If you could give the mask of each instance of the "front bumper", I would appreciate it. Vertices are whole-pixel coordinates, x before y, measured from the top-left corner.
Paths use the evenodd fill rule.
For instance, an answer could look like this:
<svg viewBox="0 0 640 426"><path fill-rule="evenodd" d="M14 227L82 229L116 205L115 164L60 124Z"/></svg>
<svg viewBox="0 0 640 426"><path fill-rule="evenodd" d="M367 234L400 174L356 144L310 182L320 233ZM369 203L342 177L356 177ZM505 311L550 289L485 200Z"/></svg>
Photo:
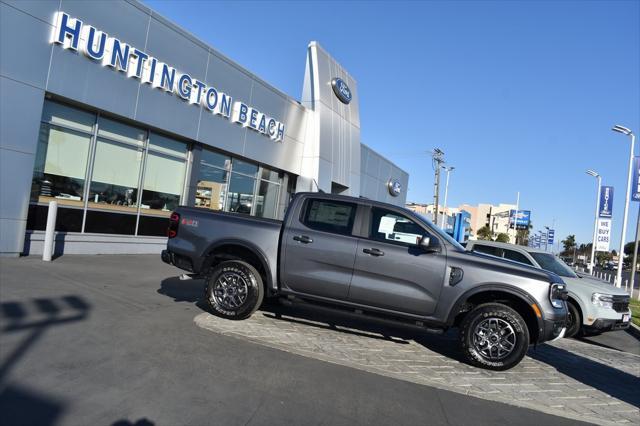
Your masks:
<svg viewBox="0 0 640 426"><path fill-rule="evenodd" d="M605 319L599 318L594 321L591 325L584 325L583 327L586 331L597 332L603 332L621 330L629 328L631 320L625 322L621 319Z"/></svg>
<svg viewBox="0 0 640 426"><path fill-rule="evenodd" d="M542 332L539 337L538 343L541 343L558 339L563 337L566 331L567 311L564 309L556 313L551 314L547 312L544 319Z"/></svg>

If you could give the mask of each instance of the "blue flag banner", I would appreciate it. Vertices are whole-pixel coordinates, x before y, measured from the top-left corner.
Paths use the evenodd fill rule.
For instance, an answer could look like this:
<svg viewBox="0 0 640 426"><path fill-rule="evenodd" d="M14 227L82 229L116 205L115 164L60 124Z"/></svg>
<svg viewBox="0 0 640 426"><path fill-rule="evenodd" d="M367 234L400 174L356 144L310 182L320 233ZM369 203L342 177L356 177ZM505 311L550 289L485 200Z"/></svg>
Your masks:
<svg viewBox="0 0 640 426"><path fill-rule="evenodd" d="M551 228L548 232L548 245L553 245L554 243L554 239L555 231L552 229Z"/></svg>
<svg viewBox="0 0 640 426"><path fill-rule="evenodd" d="M600 192L598 212L598 217L603 218L612 218L613 198L614 192L614 188L611 186L602 186Z"/></svg>
<svg viewBox="0 0 640 426"><path fill-rule="evenodd" d="M635 156L633 162L632 166L633 174L633 178L631 192L631 201L635 201L640 202L640 156Z"/></svg>

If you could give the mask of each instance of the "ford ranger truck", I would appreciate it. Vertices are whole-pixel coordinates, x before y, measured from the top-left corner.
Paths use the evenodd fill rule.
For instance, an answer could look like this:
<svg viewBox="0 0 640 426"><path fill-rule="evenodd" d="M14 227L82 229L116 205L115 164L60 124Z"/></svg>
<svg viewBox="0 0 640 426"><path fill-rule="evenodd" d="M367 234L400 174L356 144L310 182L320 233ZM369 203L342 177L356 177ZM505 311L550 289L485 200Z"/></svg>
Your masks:
<svg viewBox="0 0 640 426"><path fill-rule="evenodd" d="M565 332L567 313L565 283L556 274L517 263L467 251L427 219L404 208L366 199L319 193L298 193L291 201L283 221L212 211L201 208L179 207L170 215L167 249L162 251L162 260L205 280L205 301L212 313L226 319L241 320L248 318L259 308L265 298L287 297L322 303L419 325L431 331L458 327L461 353L470 364L491 370L506 370L518 364L525 355L529 346L560 338Z"/></svg>

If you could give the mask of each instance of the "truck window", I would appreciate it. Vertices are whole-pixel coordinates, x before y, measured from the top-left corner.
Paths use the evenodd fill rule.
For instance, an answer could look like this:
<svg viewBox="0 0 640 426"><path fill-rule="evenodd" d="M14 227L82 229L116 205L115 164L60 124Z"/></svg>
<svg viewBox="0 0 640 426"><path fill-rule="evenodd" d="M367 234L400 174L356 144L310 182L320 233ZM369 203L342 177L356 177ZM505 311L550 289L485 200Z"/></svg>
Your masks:
<svg viewBox="0 0 640 426"><path fill-rule="evenodd" d="M387 242L403 243L405 244L416 245L420 237L428 234L422 227L411 220L403 216L385 209L372 208L372 217L370 233L369 237L375 240Z"/></svg>
<svg viewBox="0 0 640 426"><path fill-rule="evenodd" d="M303 223L309 228L321 231L345 235L351 235L357 204L338 201L317 199L310 199L307 203L304 215Z"/></svg>
<svg viewBox="0 0 640 426"><path fill-rule="evenodd" d="M498 247L479 244L474 244L472 247L472 251L473 251L486 254L491 255L498 257L502 257L502 249Z"/></svg>
<svg viewBox="0 0 640 426"><path fill-rule="evenodd" d="M533 266L532 264L526 256L516 251L512 250L504 250L504 258L531 266Z"/></svg>

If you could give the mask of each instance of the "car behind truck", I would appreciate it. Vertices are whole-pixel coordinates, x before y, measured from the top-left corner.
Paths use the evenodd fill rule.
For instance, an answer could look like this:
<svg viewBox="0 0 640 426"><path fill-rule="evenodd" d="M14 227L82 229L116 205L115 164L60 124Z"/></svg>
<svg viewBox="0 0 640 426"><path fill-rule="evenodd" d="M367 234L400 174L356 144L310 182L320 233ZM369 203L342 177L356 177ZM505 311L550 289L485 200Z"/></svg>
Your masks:
<svg viewBox="0 0 640 426"><path fill-rule="evenodd" d="M259 218L181 206L170 217L167 249L162 252L162 260L205 279L205 299L212 313L227 319L240 320L250 317L260 306L265 298L287 297L322 303L419 325L431 331L443 331L452 327L460 327L459 340L463 356L472 364L486 369L505 370L517 365L524 356L529 346L562 337L567 316L565 284L559 276L545 271L467 251L428 220L404 208L365 199L318 193L300 193L293 198L283 221Z"/></svg>

